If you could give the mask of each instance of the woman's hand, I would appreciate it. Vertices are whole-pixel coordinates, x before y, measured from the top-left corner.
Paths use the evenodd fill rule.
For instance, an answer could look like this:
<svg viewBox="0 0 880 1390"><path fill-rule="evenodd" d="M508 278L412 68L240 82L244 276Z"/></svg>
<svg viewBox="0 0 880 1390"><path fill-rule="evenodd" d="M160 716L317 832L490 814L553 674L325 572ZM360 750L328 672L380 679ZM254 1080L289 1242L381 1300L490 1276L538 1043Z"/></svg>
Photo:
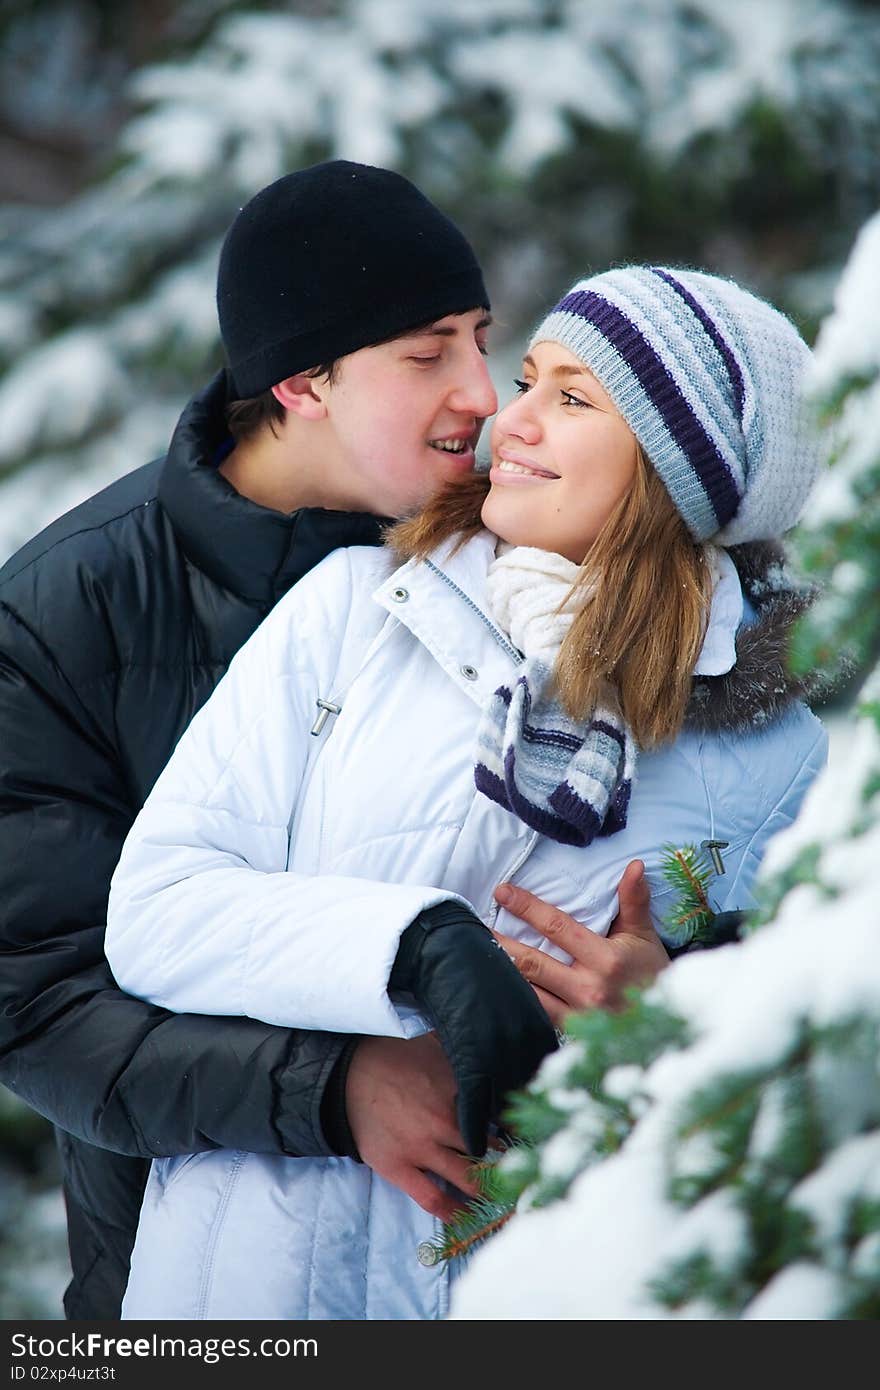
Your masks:
<svg viewBox="0 0 880 1390"><path fill-rule="evenodd" d="M595 934L578 921L525 890L510 884L499 884L493 896L508 912L524 921L544 937L573 957L571 965L563 964L544 952L497 932L493 934L534 989L555 1026L560 1029L569 1013L596 1007L618 1009L625 1003L624 991L628 986L649 984L670 960L653 926L649 912L650 894L642 861L636 859L627 866L618 888L619 910L606 938Z"/></svg>

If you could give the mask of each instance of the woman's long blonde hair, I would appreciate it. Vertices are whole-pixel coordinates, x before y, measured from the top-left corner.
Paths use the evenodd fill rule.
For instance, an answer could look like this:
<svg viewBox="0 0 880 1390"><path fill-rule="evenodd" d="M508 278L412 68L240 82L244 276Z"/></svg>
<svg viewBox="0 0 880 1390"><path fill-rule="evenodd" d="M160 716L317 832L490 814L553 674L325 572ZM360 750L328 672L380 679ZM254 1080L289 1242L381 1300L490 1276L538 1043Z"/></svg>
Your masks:
<svg viewBox="0 0 880 1390"><path fill-rule="evenodd" d="M693 540L660 479L639 448L635 480L590 547L573 588L595 585L592 599L580 609L560 649L555 670L559 698L571 717L586 720L610 692L639 746L647 749L674 739L682 727L692 684L692 676L705 631L711 593L709 574L702 546ZM386 542L401 560L427 557L439 544L458 533L457 549L482 528L481 509L490 485L486 474L473 474L446 484L416 515L387 528Z"/></svg>

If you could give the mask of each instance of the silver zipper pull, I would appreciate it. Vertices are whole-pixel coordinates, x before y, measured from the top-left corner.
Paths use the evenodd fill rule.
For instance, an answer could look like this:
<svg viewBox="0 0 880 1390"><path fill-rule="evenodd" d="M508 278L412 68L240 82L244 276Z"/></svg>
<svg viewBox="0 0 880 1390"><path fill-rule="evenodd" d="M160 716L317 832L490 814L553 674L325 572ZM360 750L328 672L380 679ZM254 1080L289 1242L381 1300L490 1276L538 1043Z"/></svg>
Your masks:
<svg viewBox="0 0 880 1390"><path fill-rule="evenodd" d="M330 714L338 714L341 710L341 706L332 702L319 698L316 701L319 712L310 731L312 736L319 736Z"/></svg>
<svg viewBox="0 0 880 1390"><path fill-rule="evenodd" d="M729 847L729 842L712 839L701 841L701 848L708 851L713 865L714 870L717 875L724 875L726 871L720 851Z"/></svg>

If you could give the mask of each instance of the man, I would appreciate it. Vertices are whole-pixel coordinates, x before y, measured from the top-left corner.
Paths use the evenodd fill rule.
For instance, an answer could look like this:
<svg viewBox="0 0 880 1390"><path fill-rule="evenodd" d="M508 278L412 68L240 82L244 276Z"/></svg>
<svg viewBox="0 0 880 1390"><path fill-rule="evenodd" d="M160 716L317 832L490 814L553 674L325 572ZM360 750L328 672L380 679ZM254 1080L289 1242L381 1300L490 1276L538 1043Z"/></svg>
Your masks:
<svg viewBox="0 0 880 1390"><path fill-rule="evenodd" d="M3 963L0 978L0 1079L58 1127L74 1276L64 1302L70 1318L117 1318L149 1158L221 1147L297 1155L357 1155L431 1211L447 1217L455 1204L427 1174L443 1174L445 1156L480 1150L505 1092L524 1081L554 1042L547 1014L503 951L485 951L486 930L466 912L423 914L404 934L397 968L437 1021L447 1054L431 1035L411 1042L279 1029L249 1019L170 1015L118 990L102 954L109 879L131 823L184 728L214 687L235 652L288 587L337 546L380 542L380 518L414 509L445 478L470 466L482 422L497 406L484 359L489 303L475 256L460 232L407 181L389 172L336 160L288 176L259 193L234 220L221 253L217 292L221 331L230 365L184 411L165 459L136 470L47 528L0 570L0 889ZM663 952L649 928L635 928L625 970L609 955L614 984L656 971ZM455 1013L456 968L480 970L496 1015L464 1019ZM519 1021L516 1055L501 1047L495 1022L504 1014ZM521 908L539 924L545 906L532 899Z"/></svg>

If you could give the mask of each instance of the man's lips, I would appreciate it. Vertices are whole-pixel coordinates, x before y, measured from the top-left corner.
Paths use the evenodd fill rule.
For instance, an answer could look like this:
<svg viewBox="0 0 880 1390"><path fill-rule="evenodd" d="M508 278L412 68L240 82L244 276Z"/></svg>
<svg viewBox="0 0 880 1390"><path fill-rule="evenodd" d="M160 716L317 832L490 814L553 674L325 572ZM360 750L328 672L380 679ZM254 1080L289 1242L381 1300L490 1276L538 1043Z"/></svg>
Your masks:
<svg viewBox="0 0 880 1390"><path fill-rule="evenodd" d="M432 438L427 441L429 447L448 457L463 460L467 460L469 464L473 463L474 452L479 435L479 430L472 428L468 430L460 430Z"/></svg>

